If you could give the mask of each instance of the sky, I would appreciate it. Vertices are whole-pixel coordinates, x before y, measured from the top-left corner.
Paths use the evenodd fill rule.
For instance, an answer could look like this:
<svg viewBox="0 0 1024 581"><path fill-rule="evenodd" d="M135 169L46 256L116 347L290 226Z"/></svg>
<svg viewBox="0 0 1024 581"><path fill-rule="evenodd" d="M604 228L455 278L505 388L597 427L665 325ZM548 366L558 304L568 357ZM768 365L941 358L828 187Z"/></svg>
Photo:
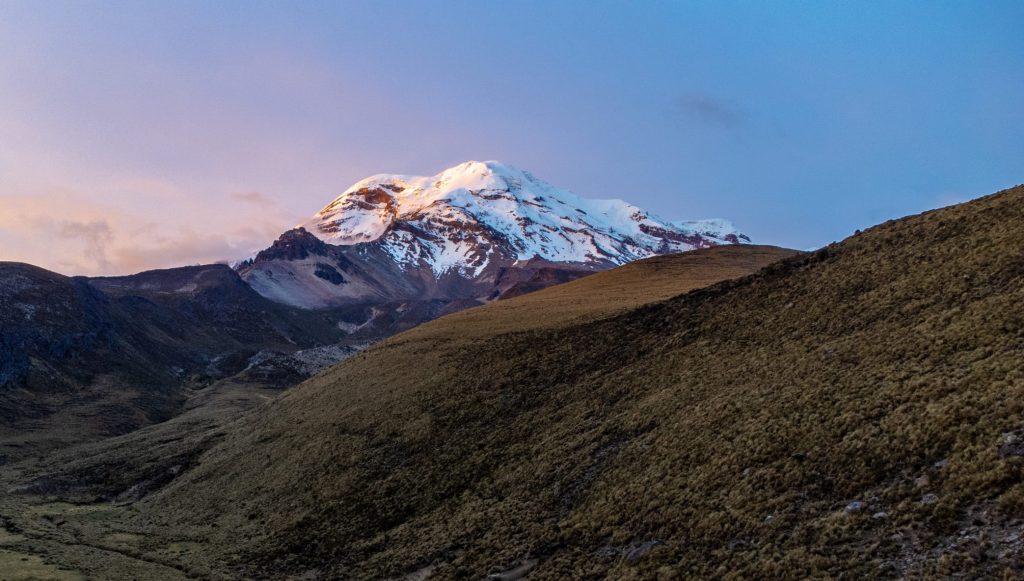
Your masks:
<svg viewBox="0 0 1024 581"><path fill-rule="evenodd" d="M1024 182L1024 2L689 2L519 1L345 2L0 0L0 259L30 262L66 274L113 274L246 257L362 179L377 172L430 175L467 160L501 160L585 197L624 199L668 220L727 217L756 242L804 249L823 245L885 220L963 201Z"/></svg>

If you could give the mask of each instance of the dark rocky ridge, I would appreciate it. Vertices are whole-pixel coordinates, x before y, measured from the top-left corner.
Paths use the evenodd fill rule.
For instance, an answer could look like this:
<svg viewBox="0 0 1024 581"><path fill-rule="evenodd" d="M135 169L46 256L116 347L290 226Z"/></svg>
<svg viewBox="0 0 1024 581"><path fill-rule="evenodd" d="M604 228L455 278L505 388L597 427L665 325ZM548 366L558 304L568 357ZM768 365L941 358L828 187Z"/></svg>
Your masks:
<svg viewBox="0 0 1024 581"><path fill-rule="evenodd" d="M427 265L411 266L396 262L380 244L373 242L340 246L327 244L301 227L286 232L267 249L237 267L239 275L259 293L272 300L304 308L351 308L390 304L412 304L420 301L459 304L476 304L504 298L504 293L515 287L510 296L516 296L610 268L614 264L606 262L582 263L559 263L536 258L527 261L507 260L492 260L485 268L471 276L455 271L449 271L439 276ZM435 236L406 222L397 222L392 227L424 240ZM486 227L478 224L453 224L451 228L472 228L476 234L485 234ZM493 250L490 245L482 245L477 250L483 257ZM496 244L500 246L501 237L492 236ZM512 253L511 249L503 248L499 254Z"/></svg>
<svg viewBox="0 0 1024 581"><path fill-rule="evenodd" d="M307 258L309 255L326 256L328 252L326 244L300 227L285 232L268 248L259 252L255 258L255 262L264 262L274 260L299 260Z"/></svg>
<svg viewBox="0 0 1024 581"><path fill-rule="evenodd" d="M0 263L0 414L0 455L12 458L65 441L95 438L126 432L174 416L181 408L186 392L245 369L249 357L262 349L287 353L301 348L335 343L349 337L343 329L347 314L338 312L310 312L274 303L258 295L231 269L221 264L152 271L124 277L68 277L20 263Z"/></svg>

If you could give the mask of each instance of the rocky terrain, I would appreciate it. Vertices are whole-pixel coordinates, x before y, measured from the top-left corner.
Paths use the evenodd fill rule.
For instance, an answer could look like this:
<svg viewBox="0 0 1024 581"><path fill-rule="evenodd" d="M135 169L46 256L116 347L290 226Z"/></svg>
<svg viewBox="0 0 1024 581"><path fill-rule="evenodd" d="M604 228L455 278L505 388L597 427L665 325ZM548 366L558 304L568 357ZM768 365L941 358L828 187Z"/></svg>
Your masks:
<svg viewBox="0 0 1024 581"><path fill-rule="evenodd" d="M0 442L0 457L8 461L75 442L120 434L167 419L180 412L190 394L247 368L251 357L262 350L285 354L304 348L334 344L350 337L342 328L351 324L342 312L312 312L281 305L257 295L231 268L219 265L152 271L131 276L102 278L67 277L24 264L0 262Z"/></svg>

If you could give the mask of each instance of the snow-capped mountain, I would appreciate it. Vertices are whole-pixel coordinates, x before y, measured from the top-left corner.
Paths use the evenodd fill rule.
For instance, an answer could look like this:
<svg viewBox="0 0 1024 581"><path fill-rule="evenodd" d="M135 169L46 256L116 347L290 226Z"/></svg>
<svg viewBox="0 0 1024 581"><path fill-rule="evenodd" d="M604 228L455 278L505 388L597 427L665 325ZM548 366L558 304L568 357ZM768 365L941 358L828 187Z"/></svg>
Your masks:
<svg viewBox="0 0 1024 581"><path fill-rule="evenodd" d="M738 243L743 237L726 221L716 220L667 223L622 200L589 200L556 188L527 172L495 161L483 162L470 161L429 177L393 175L376 175L356 183L301 226L328 244L346 245L376 241L401 265L428 264L438 276L453 268L471 275L477 274L493 260L527 260L535 258L558 262L622 264L642 257L726 243Z"/></svg>
<svg viewBox="0 0 1024 581"><path fill-rule="evenodd" d="M435 176L376 175L356 183L295 230L285 234L274 246L238 267L243 277L259 292L275 300L303 306L314 307L381 300L450 299L488 300L502 294L508 287L536 275L539 268L585 273L620 265L641 258L722 244L750 242L725 220L668 222L622 200L591 200L557 188L526 172L502 163L470 161L448 169Z"/></svg>

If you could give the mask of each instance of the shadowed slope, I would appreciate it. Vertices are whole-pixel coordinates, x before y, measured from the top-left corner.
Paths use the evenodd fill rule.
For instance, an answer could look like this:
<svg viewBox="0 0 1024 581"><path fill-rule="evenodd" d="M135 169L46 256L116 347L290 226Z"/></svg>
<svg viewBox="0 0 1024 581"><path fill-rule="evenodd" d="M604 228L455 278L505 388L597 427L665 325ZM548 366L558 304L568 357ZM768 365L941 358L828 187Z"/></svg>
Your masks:
<svg viewBox="0 0 1024 581"><path fill-rule="evenodd" d="M343 313L316 313L275 304L254 292L228 266L212 265L150 271L126 277L67 277L25 264L0 262L0 463L76 443L124 433L178 414L189 390L241 371L259 350L290 352L300 348L337 342L348 335L337 326L343 319Z"/></svg>
<svg viewBox="0 0 1024 581"><path fill-rule="evenodd" d="M238 424L196 467L146 503L153 514L196 525L217 514L209 540L226 551L243 548L269 571L305 571L361 577L399 575L430 566L439 578L470 577L537 563L531 577L720 575L765 576L1021 573L1021 546L1015 525L1024 514L1024 464L1018 443L1024 424L1024 310L1024 187L973 202L892 222L815 253L784 260L753 276L717 285L608 319L559 328L504 334L470 344L444 332L447 318L400 336L316 377Z"/></svg>

